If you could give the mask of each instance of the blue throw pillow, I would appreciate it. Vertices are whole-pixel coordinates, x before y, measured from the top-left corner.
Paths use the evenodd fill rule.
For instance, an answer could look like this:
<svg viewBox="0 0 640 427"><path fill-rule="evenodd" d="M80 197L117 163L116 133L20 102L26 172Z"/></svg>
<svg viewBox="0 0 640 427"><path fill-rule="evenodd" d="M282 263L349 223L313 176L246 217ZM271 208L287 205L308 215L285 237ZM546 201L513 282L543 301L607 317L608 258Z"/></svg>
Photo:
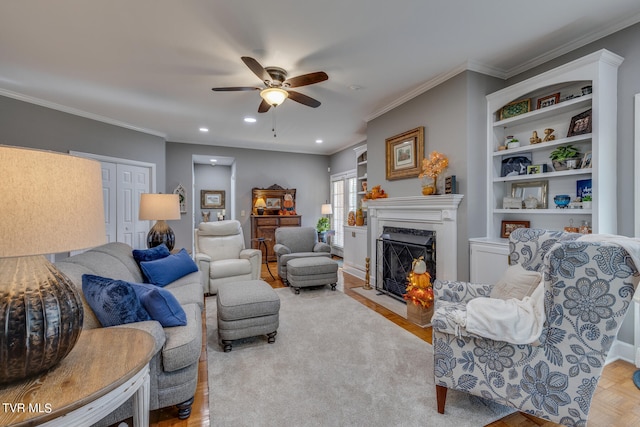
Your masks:
<svg viewBox="0 0 640 427"><path fill-rule="evenodd" d="M130 283L141 302L143 306L150 315L152 319L158 321L164 327L183 326L187 324L186 315L182 307L173 294L169 291L152 284L148 284Z"/></svg>
<svg viewBox="0 0 640 427"><path fill-rule="evenodd" d="M152 248L146 249L134 249L132 252L134 258L138 263L144 261L151 261L163 258L170 256L170 252L167 246L163 243L158 246Z"/></svg>
<svg viewBox="0 0 640 427"><path fill-rule="evenodd" d="M158 246L152 248L146 249L133 249L132 254L139 267L141 262L146 261L152 261L164 258L171 255L169 250L167 246L163 243ZM142 274L145 282L150 282L143 272Z"/></svg>
<svg viewBox="0 0 640 427"><path fill-rule="evenodd" d="M159 286L164 286L182 277L194 272L198 271L198 267L188 254L184 248L176 254L165 257L157 260L144 262L139 263L144 274L149 280L149 282Z"/></svg>
<svg viewBox="0 0 640 427"><path fill-rule="evenodd" d="M142 321L151 320L149 314L142 305L132 286L126 281L111 279L93 275L84 274L82 277L82 288L85 298L103 327L118 325Z"/></svg>

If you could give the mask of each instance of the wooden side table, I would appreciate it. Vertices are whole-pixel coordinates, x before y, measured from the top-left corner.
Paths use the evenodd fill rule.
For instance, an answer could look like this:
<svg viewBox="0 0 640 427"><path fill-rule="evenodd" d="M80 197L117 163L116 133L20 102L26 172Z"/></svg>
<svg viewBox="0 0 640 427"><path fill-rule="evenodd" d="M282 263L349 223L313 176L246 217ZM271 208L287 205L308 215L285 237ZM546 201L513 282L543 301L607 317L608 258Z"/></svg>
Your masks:
<svg viewBox="0 0 640 427"><path fill-rule="evenodd" d="M66 358L45 374L23 381L0 386L0 426L79 426L90 425L105 417L134 395L134 426L147 426L149 422L149 400L150 396L149 373L149 362L153 356L155 344L151 335L141 330L125 328L100 328L83 331L76 345Z"/></svg>

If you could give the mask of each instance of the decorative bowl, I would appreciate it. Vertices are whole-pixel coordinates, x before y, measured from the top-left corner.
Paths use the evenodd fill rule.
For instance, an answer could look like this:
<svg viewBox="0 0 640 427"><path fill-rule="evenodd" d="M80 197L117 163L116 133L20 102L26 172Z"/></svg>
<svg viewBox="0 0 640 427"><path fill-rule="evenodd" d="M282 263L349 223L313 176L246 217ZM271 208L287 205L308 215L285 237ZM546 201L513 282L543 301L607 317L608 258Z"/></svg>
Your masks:
<svg viewBox="0 0 640 427"><path fill-rule="evenodd" d="M569 204L571 199L569 195L556 195L554 198L554 202L558 208L565 208Z"/></svg>

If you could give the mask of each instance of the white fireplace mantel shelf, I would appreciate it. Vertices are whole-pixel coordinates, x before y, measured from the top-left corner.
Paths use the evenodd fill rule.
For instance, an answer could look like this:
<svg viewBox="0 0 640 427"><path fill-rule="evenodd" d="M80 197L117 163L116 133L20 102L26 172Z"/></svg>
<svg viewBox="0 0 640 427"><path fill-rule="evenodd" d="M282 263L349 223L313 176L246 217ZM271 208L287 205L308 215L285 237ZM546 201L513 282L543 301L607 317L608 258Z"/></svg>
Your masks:
<svg viewBox="0 0 640 427"><path fill-rule="evenodd" d="M399 197L371 200L367 201L368 219L370 234L371 259L375 261L377 240L383 232L384 226L436 231L436 275L438 279L449 280L456 280L457 276L457 210L464 196L457 194ZM372 281L375 285L375 278L378 274L372 274Z"/></svg>

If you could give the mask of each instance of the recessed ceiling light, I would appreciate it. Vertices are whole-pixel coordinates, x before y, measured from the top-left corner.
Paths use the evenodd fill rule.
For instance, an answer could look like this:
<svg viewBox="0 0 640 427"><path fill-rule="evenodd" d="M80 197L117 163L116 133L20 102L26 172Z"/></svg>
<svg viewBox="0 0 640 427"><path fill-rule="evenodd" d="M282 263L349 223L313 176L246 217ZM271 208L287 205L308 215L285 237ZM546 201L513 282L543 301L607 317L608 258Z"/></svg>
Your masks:
<svg viewBox="0 0 640 427"><path fill-rule="evenodd" d="M256 121L256 119L252 117L245 117L244 120L245 122L250 123L255 123Z"/></svg>
<svg viewBox="0 0 640 427"><path fill-rule="evenodd" d="M200 132L206 133L209 132L209 129L205 127L201 127L199 128Z"/></svg>
<svg viewBox="0 0 640 427"><path fill-rule="evenodd" d="M350 89L354 91L357 91L362 89L362 86L356 85L357 84L353 84L349 86L349 90Z"/></svg>
<svg viewBox="0 0 640 427"><path fill-rule="evenodd" d="M319 144L324 142L323 141L322 139L321 139L316 139L315 142Z"/></svg>
<svg viewBox="0 0 640 427"><path fill-rule="evenodd" d="M210 160L211 163L216 163L217 161L218 160L213 158L211 159Z"/></svg>

